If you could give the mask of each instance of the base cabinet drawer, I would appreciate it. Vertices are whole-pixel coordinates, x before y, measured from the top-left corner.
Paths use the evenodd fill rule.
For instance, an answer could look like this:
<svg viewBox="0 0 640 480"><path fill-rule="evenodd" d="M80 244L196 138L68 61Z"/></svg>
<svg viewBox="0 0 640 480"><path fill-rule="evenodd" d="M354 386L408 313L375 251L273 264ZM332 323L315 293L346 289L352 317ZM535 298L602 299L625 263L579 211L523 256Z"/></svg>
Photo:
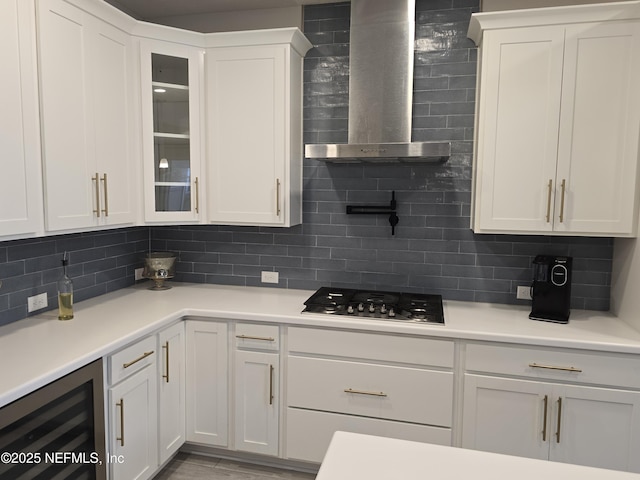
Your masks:
<svg viewBox="0 0 640 480"><path fill-rule="evenodd" d="M368 418L324 412L312 411L289 408L287 412L287 428L286 457L293 460L299 460L320 463L323 459L332 437L335 431L343 431L381 436L450 446L452 441L451 429L404 423L378 419Z"/></svg>
<svg viewBox="0 0 640 480"><path fill-rule="evenodd" d="M288 368L288 406L425 424L450 427L452 420L453 388L453 373L414 368L325 359L290 356Z"/></svg>

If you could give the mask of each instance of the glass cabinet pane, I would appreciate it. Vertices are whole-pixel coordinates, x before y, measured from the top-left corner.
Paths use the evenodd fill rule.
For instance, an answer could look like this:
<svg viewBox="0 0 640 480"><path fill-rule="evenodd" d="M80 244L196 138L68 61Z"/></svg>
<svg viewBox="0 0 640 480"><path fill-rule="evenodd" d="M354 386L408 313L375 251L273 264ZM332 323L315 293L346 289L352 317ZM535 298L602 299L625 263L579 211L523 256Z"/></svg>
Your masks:
<svg viewBox="0 0 640 480"><path fill-rule="evenodd" d="M191 211L191 166L189 110L189 59L153 53L151 58L152 70L154 157L155 210L159 212Z"/></svg>

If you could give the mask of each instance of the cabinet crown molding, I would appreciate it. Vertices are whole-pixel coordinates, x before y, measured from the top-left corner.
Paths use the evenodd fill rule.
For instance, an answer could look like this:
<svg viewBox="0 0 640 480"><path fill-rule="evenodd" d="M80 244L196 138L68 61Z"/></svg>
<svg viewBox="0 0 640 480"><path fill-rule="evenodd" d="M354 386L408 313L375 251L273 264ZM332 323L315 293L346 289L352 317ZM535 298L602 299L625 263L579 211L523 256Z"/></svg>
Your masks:
<svg viewBox="0 0 640 480"><path fill-rule="evenodd" d="M476 13L472 14L467 35L476 45L480 46L482 39L483 31L488 30L545 25L597 22L620 21L634 19L640 19L640 1L610 3L524 9L495 12Z"/></svg>

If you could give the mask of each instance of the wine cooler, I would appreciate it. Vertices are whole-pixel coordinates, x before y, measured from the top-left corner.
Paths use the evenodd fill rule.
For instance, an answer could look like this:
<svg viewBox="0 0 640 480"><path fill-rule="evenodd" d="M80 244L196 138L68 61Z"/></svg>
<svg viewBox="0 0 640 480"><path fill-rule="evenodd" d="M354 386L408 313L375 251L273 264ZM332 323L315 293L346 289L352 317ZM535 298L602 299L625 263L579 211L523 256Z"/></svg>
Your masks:
<svg viewBox="0 0 640 480"><path fill-rule="evenodd" d="M106 463L103 376L102 360L98 360L73 372L0 409L0 479L41 479L52 480L89 479L106 480Z"/></svg>

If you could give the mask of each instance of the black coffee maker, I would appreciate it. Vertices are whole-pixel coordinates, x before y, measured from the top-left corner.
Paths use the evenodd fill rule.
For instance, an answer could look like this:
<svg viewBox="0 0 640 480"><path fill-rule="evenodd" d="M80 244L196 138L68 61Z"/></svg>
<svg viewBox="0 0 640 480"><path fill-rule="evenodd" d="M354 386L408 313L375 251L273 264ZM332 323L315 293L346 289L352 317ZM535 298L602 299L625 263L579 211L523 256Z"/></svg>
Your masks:
<svg viewBox="0 0 640 480"><path fill-rule="evenodd" d="M537 255L533 262L533 281L531 290L532 302L532 310L529 316L530 319L566 324L569 320L570 311L571 287L572 257Z"/></svg>

